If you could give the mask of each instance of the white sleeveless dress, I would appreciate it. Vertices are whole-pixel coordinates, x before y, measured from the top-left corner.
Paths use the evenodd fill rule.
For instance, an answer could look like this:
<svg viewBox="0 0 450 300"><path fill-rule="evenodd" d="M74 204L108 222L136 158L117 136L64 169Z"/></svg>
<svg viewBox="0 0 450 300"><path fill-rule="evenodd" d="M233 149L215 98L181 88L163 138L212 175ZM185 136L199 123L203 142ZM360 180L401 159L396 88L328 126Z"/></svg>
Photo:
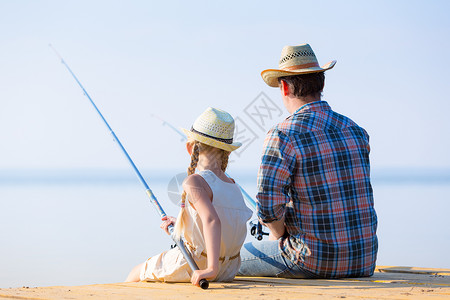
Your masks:
<svg viewBox="0 0 450 300"><path fill-rule="evenodd" d="M197 173L203 177L210 187L213 193L213 198L212 203L221 221L221 240L219 264L219 272L214 281L220 281L225 282L233 280L240 267L240 258L239 253L247 234L246 223L252 216L252 211L246 206L241 192L237 184L224 182L219 178L210 170L205 170ZM178 248L174 248L148 259L141 270L140 277L141 281L187 282L190 282L192 271ZM200 269L205 269L207 266L207 260L206 245L204 239L202 221L194 208L186 200L185 209L187 210L185 215L186 219L185 235L186 247L189 251ZM186 198L189 200L189 194Z"/></svg>

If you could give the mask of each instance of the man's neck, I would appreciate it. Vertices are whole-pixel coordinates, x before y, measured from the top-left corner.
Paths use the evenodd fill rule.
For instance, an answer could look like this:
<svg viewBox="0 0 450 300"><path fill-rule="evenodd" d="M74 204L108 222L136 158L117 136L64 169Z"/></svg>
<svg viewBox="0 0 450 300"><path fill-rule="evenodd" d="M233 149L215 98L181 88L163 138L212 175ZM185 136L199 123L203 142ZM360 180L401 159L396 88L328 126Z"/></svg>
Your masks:
<svg viewBox="0 0 450 300"><path fill-rule="evenodd" d="M292 114L298 110L298 109L307 104L321 100L321 96L315 96L309 95L305 97L288 97L286 105L285 105L289 113Z"/></svg>

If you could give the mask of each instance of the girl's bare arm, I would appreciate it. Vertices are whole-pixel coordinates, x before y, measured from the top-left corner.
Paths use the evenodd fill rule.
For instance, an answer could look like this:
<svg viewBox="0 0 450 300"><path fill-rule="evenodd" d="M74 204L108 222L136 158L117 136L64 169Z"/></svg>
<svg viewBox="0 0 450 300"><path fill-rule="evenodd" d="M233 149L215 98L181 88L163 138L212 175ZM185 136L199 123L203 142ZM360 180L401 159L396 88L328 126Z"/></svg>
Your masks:
<svg viewBox="0 0 450 300"><path fill-rule="evenodd" d="M194 285L198 285L199 279L213 279L217 276L218 272L220 250L221 232L221 223L216 211L212 204L212 192L209 186L203 178L197 174L193 174L187 178L183 185L184 188L189 196L189 200L198 213L202 221L203 227L203 232L206 245L207 259L208 264L207 269L194 272L191 280Z"/></svg>

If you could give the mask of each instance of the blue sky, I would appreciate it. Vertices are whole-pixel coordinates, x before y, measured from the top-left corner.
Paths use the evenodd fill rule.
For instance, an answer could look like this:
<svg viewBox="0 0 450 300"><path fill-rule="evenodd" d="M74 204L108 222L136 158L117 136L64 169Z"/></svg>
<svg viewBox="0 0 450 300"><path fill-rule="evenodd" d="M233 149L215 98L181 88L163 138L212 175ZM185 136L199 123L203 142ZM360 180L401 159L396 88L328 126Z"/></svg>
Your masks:
<svg viewBox="0 0 450 300"><path fill-rule="evenodd" d="M0 95L2 106L0 113L0 169L124 169L128 167L106 130L75 82L48 46L52 42L77 75L140 168L185 168L189 160L177 134L151 115L156 115L179 127L189 127L195 118L208 106L220 107L241 118L254 132L254 140L240 156L234 158L233 169L257 169L264 133L274 123L287 116L277 90L266 86L259 75L263 69L276 67L283 46L310 43L322 65L335 58L338 62L334 69L327 72L324 99L337 111L347 115L368 130L371 138L373 168L449 168L450 100L445 89L448 79L450 44L449 4L445 1L291 1L276 3L272 1L188 1L153 2L144 1L1 1L0 6ZM262 92L284 111L259 128L244 112Z"/></svg>

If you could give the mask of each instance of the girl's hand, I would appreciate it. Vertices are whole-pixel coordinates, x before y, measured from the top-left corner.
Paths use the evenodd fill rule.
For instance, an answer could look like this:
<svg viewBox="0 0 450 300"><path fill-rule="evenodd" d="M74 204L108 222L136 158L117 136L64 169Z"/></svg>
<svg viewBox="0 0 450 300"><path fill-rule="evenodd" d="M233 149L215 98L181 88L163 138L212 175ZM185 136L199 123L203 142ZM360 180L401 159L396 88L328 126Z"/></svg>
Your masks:
<svg viewBox="0 0 450 300"><path fill-rule="evenodd" d="M163 218L163 223L161 223L160 228L162 228L169 236L170 234L168 230L168 226L171 225L175 225L176 221L176 218L171 216L166 216L164 220Z"/></svg>
<svg viewBox="0 0 450 300"><path fill-rule="evenodd" d="M192 276L191 279L191 283L196 286L199 286L199 283L201 279L204 279L209 280L214 279L217 275L218 271L217 270L213 270L208 268L209 269L202 270L198 270L194 271Z"/></svg>

